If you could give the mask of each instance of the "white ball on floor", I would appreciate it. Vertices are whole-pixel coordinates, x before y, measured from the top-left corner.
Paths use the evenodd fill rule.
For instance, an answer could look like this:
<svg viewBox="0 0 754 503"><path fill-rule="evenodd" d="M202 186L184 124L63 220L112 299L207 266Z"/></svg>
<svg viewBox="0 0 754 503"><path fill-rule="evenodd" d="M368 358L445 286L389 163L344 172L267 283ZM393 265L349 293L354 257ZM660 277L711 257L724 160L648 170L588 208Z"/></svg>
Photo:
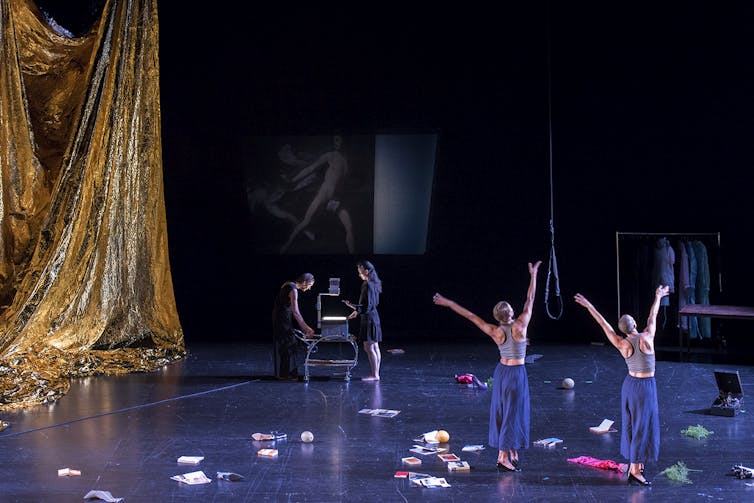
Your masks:
<svg viewBox="0 0 754 503"><path fill-rule="evenodd" d="M309 443L313 441L314 437L313 433L309 431L305 431L301 433L301 440L306 443Z"/></svg>
<svg viewBox="0 0 754 503"><path fill-rule="evenodd" d="M562 388L569 389L573 389L573 388L575 384L573 379L569 378L564 378L561 384Z"/></svg>

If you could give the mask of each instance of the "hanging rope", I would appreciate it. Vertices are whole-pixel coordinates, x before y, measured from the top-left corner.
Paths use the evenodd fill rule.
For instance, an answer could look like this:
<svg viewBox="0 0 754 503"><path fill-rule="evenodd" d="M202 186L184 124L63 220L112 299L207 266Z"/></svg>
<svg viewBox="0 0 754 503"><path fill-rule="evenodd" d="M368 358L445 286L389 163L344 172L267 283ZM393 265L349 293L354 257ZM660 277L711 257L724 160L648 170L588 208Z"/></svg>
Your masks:
<svg viewBox="0 0 754 503"><path fill-rule="evenodd" d="M550 38L549 29L549 10L548 8L547 31L547 54L548 76L548 134L549 150L548 154L549 168L550 200L550 240L551 242L547 278L545 286L545 300L546 312L551 319L559 320L562 315L564 307L563 301L561 296L555 248L554 205L553 175L552 118L552 100ZM558 301L558 311L556 315L551 313L549 298L551 277L554 282L555 290L555 296Z"/></svg>
<svg viewBox="0 0 754 503"><path fill-rule="evenodd" d="M563 313L563 303L560 291L559 279L557 267L557 262L554 241L554 232L553 219L550 220L551 242L551 246L548 264L548 270L547 279L545 287L545 301L546 311L549 317L556 320L560 319ZM558 311L556 315L553 315L550 310L549 299L549 294L551 278L553 278L555 287L555 296L558 301Z"/></svg>

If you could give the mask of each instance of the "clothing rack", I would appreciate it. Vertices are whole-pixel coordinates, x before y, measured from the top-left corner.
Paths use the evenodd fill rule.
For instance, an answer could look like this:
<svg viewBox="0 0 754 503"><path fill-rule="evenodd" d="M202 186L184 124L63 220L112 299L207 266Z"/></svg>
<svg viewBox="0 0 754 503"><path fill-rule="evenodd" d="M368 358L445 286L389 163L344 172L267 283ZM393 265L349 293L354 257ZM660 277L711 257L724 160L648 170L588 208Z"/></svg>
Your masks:
<svg viewBox="0 0 754 503"><path fill-rule="evenodd" d="M634 239L655 239L661 237L669 237L695 239L706 238L716 238L718 263L717 270L717 275L718 292L722 294L722 270L720 266L721 232L693 232L689 233L675 232L669 232L665 233L657 232L627 232L617 231L615 240L616 246L616 283L617 287L616 292L618 313L617 318L622 317L621 304L620 255L620 241L622 237L626 237ZM636 315L641 315L641 313L636 313Z"/></svg>

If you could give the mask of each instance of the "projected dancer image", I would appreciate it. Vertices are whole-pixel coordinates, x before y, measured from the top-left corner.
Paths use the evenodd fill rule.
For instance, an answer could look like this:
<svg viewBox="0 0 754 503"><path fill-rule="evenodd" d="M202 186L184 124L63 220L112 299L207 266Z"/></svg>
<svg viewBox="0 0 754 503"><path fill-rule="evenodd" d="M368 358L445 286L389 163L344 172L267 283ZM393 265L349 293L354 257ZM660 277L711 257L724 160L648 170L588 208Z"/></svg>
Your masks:
<svg viewBox="0 0 754 503"><path fill-rule="evenodd" d="M297 349L300 343L294 332L293 319L308 338L315 332L305 321L299 310L298 301L298 291L306 292L311 289L315 282L314 276L310 273L304 273L294 281L287 281L281 287L275 299L272 316L273 338L274 376L281 380L298 380L297 359Z"/></svg>
<svg viewBox="0 0 754 503"><path fill-rule="evenodd" d="M254 213L260 208L267 212L272 217L288 222L294 228L299 225L300 221L286 206L285 201L288 197L288 205L290 205L290 198L295 196L299 192L313 184L316 178L314 174L304 177L294 183L290 180L291 176L281 169L276 175L267 178L250 180L247 184L247 197L250 211ZM277 158L285 168L292 168L301 169L309 164L309 154L295 152L290 144L283 144L277 154ZM310 240L315 240L315 234L306 228L302 233Z"/></svg>
<svg viewBox="0 0 754 503"><path fill-rule="evenodd" d="M362 281L358 306L348 301L343 301L355 311L349 316L349 320L360 314L359 340L363 343L364 350L367 354L371 368L371 375L362 379L362 381L380 381L380 373L381 353L379 344L382 340L382 332L380 318L377 309L379 302L379 297L382 291L382 283L373 264L368 261L360 261L357 266L357 272Z"/></svg>
<svg viewBox="0 0 754 503"><path fill-rule="evenodd" d="M301 223L297 217L282 207L281 201L288 192L281 187L276 187L260 186L249 190L247 195L248 197L250 211L255 212L257 207L261 207L270 215L281 220L286 221L295 227ZM306 237L311 240L315 239L314 233L308 230L302 231Z"/></svg>
<svg viewBox="0 0 754 503"><path fill-rule="evenodd" d="M327 166L323 180L317 193L309 205L303 218L293 230L285 243L281 248L280 253L286 253L300 233L309 226L313 218L322 208L336 215L345 232L345 242L348 253L353 254L355 250L355 244L353 232L353 227L349 211L341 203L337 190L340 184L349 171L347 158L341 151L343 144L343 137L336 134L333 138L333 150L323 154L314 162L299 172L292 180L295 183L305 179L318 169Z"/></svg>
<svg viewBox="0 0 754 503"><path fill-rule="evenodd" d="M644 466L647 461L654 461L658 460L660 441L660 426L656 383L655 378L655 362L654 339L656 327L656 320L661 301L669 292L669 286L659 286L656 290L653 304L650 309L646 327L642 332L638 332L635 320L629 315L623 315L618 322L619 328L627 337L620 337L612 327L593 305L581 294L575 294L575 301L587 309L603 330L608 339L624 358L628 368L628 374L624 380L621 391L622 416L621 455L628 459L630 463L628 482L631 485L647 486L652 484L644 477Z"/></svg>
<svg viewBox="0 0 754 503"><path fill-rule="evenodd" d="M532 314L532 309L536 291L536 279L541 260L534 264L528 263L530 280L525 303L522 311L516 319L510 303L503 301L499 302L494 306L493 315L498 324L488 323L472 312L438 293L433 296L433 302L437 305L446 307L475 324L479 329L490 337L498 347L500 358L494 372L490 410L489 437L488 442L491 447L498 449L497 468L503 472L518 472L519 450L529 446L530 417L530 404L528 378L525 366L527 340L527 330Z"/></svg>

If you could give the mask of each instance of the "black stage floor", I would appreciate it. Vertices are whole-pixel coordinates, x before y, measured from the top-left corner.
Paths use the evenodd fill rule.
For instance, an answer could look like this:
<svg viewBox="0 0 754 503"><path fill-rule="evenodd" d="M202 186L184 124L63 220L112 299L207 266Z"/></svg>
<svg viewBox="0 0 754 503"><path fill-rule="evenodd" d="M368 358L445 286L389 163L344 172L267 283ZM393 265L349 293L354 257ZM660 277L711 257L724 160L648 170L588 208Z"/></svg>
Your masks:
<svg viewBox="0 0 754 503"><path fill-rule="evenodd" d="M310 384L272 381L270 347L258 344L189 347L188 358L154 373L75 380L70 393L54 404L0 415L10 426L0 433L0 499L4 502L80 502L89 490L105 490L127 502L232 501L348 502L457 501L753 501L754 482L725 475L734 464L754 465L754 417L745 411L734 417L711 416L706 412L717 393L713 370L739 370L745 396L752 393L754 367L659 361L657 368L662 427L660 462L647 466L646 475L655 482L651 488L628 487L623 474L567 462L568 458L585 456L621 462L619 433L595 434L588 430L607 417L620 429L619 390L627 369L613 347L531 345L528 355L542 355L527 365L532 401L531 440L557 436L565 441L554 448L532 447L521 452L521 473L498 473L495 467L496 451L488 447L479 453L461 452L466 444L487 444L489 393L457 384L452 375L472 372L484 380L493 373L497 348L481 338L466 344L389 344L383 348L382 383L360 382L369 369L362 350L352 382L328 376L327 368L316 368ZM401 466L418 434L442 428L450 432L449 450L471 464L469 472L449 472L444 462L432 454L418 468ZM451 488L422 488L394 475L396 471L415 471L446 479ZM680 460L689 467L691 485L673 481L657 474ZM185 485L169 477L199 470L214 480L206 485ZM252 441L253 432L285 431L289 439L274 444ZM699 424L714 432L706 441L681 435L682 429ZM358 413L363 408L400 410L395 417L373 417ZM181 455L205 457L197 466L179 465L175 460ZM238 473L246 479L235 482L216 480L217 471ZM278 458L259 458L259 448L277 447ZM57 470L68 467L82 471L80 476L58 477ZM563 377L575 380L574 390L559 389ZM315 433L310 445L299 439L304 429ZM404 348L405 354L389 354L388 348Z"/></svg>

